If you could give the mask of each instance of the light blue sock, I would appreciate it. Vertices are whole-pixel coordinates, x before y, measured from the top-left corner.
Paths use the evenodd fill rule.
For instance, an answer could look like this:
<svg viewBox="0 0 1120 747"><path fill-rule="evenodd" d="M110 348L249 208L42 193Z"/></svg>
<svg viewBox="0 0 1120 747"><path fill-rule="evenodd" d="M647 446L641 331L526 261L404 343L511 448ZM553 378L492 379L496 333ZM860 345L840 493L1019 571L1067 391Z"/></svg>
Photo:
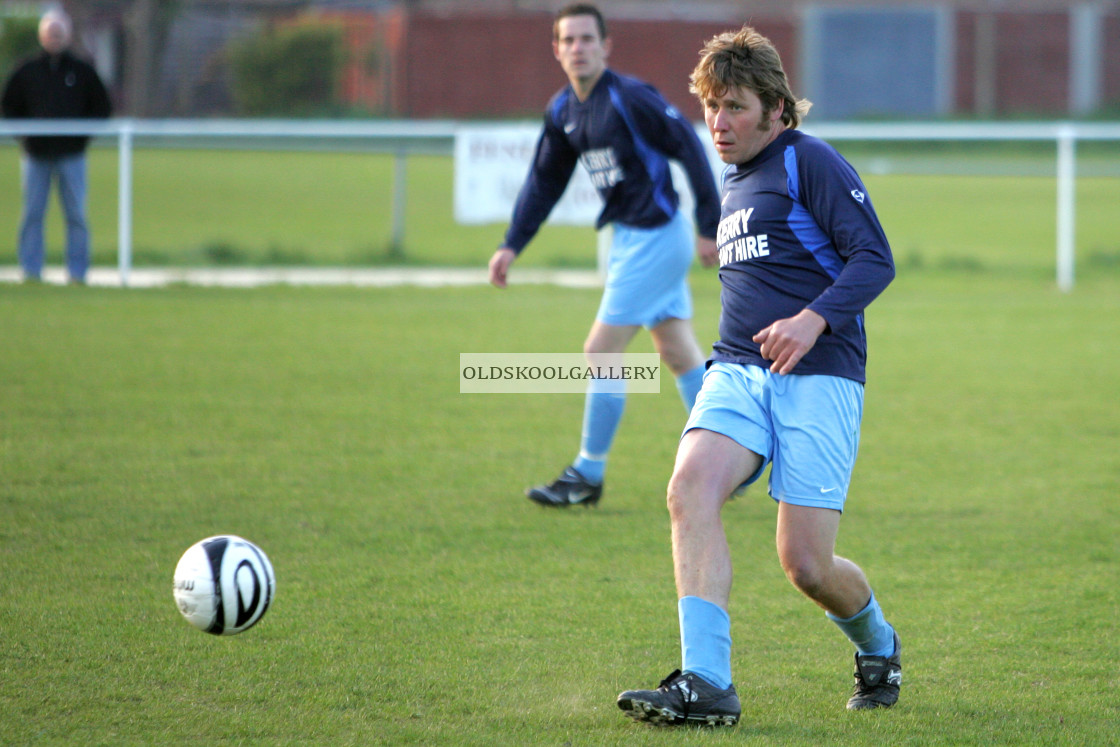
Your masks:
<svg viewBox="0 0 1120 747"><path fill-rule="evenodd" d="M695 368L682 374L676 378L676 384L687 411L691 412L693 406L696 398L702 386L703 378L706 368L703 363Z"/></svg>
<svg viewBox="0 0 1120 747"><path fill-rule="evenodd" d="M856 647L859 653L864 655L888 657L894 654L894 630L885 620L881 609L873 593L870 600L863 610L848 619L841 619L826 611L826 616L834 622Z"/></svg>
<svg viewBox="0 0 1120 747"><path fill-rule="evenodd" d="M607 458L616 432L625 408L626 394L624 389L619 391L619 381L593 380L586 395L583 425L581 436L580 452L573 466L584 478L593 484L598 484L603 481Z"/></svg>
<svg viewBox="0 0 1120 747"><path fill-rule="evenodd" d="M678 608L681 635L682 671L694 673L718 688L725 689L731 686L731 644L729 615L720 606L696 596L686 596L679 599Z"/></svg>

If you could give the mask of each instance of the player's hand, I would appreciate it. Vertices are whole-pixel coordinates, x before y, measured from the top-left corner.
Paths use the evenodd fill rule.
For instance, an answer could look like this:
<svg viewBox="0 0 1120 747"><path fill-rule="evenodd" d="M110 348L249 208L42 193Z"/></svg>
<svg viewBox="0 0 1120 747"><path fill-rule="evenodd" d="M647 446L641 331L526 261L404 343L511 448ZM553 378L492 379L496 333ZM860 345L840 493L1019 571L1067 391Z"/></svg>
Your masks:
<svg viewBox="0 0 1120 747"><path fill-rule="evenodd" d="M697 242L697 252L701 262L704 267L712 267L718 265L718 250L715 239L702 237L698 237Z"/></svg>
<svg viewBox="0 0 1120 747"><path fill-rule="evenodd" d="M506 288L508 279L508 271L510 266L516 258L516 254L513 250L506 247L500 247L494 254L489 263L489 280L492 285L499 288Z"/></svg>
<svg viewBox="0 0 1120 747"><path fill-rule="evenodd" d="M759 344L762 357L773 362L770 368L771 373L789 374L800 361L812 348L819 337L827 327L825 319L815 312L805 309L794 317L778 320L754 335L752 339Z"/></svg>

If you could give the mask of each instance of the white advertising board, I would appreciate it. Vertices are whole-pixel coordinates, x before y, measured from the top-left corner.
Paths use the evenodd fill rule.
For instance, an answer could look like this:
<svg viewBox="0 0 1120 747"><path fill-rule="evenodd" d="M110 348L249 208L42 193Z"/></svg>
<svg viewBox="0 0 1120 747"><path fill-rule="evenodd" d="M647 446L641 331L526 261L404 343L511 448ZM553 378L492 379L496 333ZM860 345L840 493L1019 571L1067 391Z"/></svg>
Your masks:
<svg viewBox="0 0 1120 747"><path fill-rule="evenodd" d="M526 179L541 129L538 125L466 125L457 129L455 138L454 185L454 219L461 224L508 223L519 191ZM601 201L584 168L578 165L563 196L550 215L549 223L583 226L593 225L601 207Z"/></svg>
<svg viewBox="0 0 1120 747"><path fill-rule="evenodd" d="M526 179L541 129L540 125L530 123L506 125L491 124L463 125L456 129L454 148L454 216L457 223L468 225L475 224L508 223L518 193ZM563 196L550 215L548 223L583 226L593 226L601 208L601 201L584 167L578 166ZM694 200L683 170L675 161L670 163L675 186L681 199L681 207L687 216L692 217ZM709 147L714 170L719 165L713 149ZM708 138L705 131L700 139L707 144Z"/></svg>

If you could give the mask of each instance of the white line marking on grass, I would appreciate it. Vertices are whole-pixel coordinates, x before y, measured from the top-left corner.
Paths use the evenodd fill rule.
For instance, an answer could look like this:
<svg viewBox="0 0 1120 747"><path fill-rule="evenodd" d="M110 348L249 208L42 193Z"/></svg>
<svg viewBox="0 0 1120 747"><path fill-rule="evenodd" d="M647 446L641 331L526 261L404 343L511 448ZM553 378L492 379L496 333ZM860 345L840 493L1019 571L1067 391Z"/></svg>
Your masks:
<svg viewBox="0 0 1120 747"><path fill-rule="evenodd" d="M133 268L129 274L129 287L141 288L158 287L176 284L223 287L254 287L270 285L390 287L407 285L425 287L484 285L489 282L486 268L294 268L264 267L260 268ZM577 288L593 288L602 286L602 279L596 271L523 268L513 272L512 284L547 284ZM116 269L94 267L88 272L87 281L90 286L121 287L120 273ZM42 280L49 284L66 284L67 277L63 267L46 267ZM23 281L19 267L0 267L0 282L17 283Z"/></svg>

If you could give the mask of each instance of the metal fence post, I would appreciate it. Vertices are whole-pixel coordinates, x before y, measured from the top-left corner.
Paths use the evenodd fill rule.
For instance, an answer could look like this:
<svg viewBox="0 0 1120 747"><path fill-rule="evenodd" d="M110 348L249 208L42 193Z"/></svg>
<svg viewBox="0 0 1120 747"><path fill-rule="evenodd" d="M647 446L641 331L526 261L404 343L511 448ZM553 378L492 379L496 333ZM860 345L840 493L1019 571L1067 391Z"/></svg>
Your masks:
<svg viewBox="0 0 1120 747"><path fill-rule="evenodd" d="M132 261L131 223L132 205L132 153L133 127L130 121L121 122L119 134L119 169L118 177L119 183L118 206L118 267L122 286L128 285Z"/></svg>
<svg viewBox="0 0 1120 747"><path fill-rule="evenodd" d="M400 259L404 257L404 241L406 217L407 187L407 153L403 150L397 150L394 155L394 177L393 181L391 238L388 255L391 259Z"/></svg>
<svg viewBox="0 0 1120 747"><path fill-rule="evenodd" d="M1073 289L1075 270L1076 191L1076 133L1071 126L1066 125L1059 128L1057 132L1057 238L1056 279L1059 290L1067 292Z"/></svg>

